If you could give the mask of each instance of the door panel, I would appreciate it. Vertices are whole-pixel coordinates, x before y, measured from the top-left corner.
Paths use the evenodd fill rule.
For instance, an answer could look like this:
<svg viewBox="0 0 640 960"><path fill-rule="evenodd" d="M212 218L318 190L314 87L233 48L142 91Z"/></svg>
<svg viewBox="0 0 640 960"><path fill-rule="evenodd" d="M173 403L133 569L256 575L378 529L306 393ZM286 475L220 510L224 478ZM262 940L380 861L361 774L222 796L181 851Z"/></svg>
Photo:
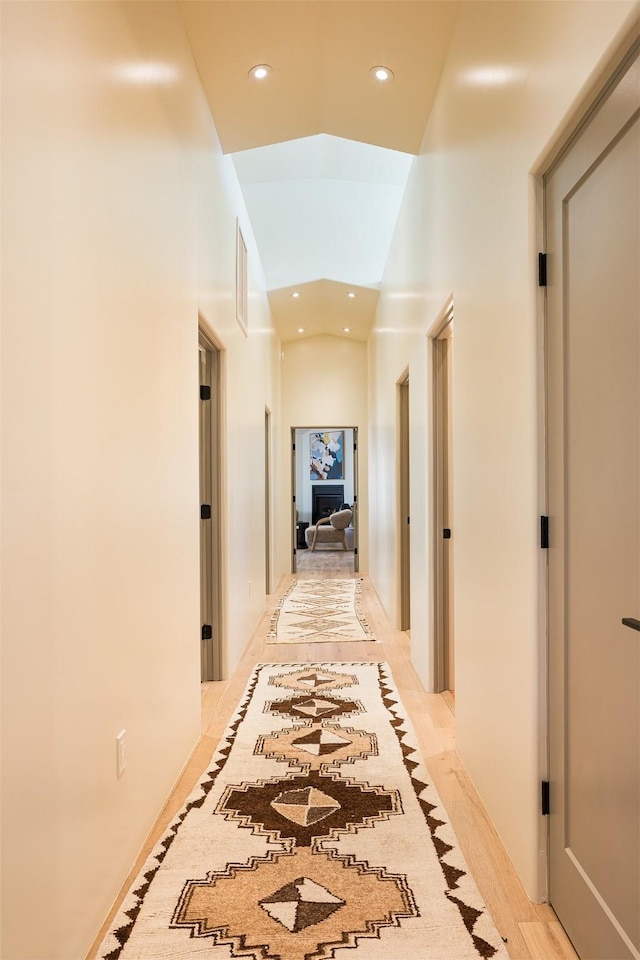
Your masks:
<svg viewBox="0 0 640 960"><path fill-rule="evenodd" d="M200 518L200 603L201 625L211 627L209 637L203 628L201 639L201 681L222 680L222 622L220 598L220 476L219 407L219 352L201 330L199 337L199 357L200 387L210 388L208 398L203 398L202 391L199 406L199 449L200 505L209 505L210 511Z"/></svg>
<svg viewBox="0 0 640 960"><path fill-rule="evenodd" d="M551 819L550 823L550 900L583 960L638 960L640 953L640 646L638 634L622 625L622 617L640 617L640 139L639 135L640 71L637 58L547 180L545 199L549 269L548 308L548 405L550 546L549 557Z"/></svg>

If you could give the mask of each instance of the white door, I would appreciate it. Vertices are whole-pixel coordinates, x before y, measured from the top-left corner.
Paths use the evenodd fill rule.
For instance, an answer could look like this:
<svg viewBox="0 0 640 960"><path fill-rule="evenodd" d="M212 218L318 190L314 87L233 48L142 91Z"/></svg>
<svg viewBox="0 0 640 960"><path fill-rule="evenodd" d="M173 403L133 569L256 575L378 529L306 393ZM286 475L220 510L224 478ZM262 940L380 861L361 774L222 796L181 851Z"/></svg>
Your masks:
<svg viewBox="0 0 640 960"><path fill-rule="evenodd" d="M639 146L640 66L636 52L575 140L547 178L545 200L548 264L548 352L550 716L550 901L583 960L640 960L640 631L640 536L640 151Z"/></svg>

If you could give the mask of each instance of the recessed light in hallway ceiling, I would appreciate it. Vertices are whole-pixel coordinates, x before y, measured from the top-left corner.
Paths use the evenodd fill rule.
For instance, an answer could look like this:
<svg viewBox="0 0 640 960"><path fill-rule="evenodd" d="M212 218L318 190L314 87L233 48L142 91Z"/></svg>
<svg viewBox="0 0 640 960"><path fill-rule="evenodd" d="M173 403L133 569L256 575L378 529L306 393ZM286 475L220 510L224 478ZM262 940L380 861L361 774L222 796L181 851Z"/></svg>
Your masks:
<svg viewBox="0 0 640 960"><path fill-rule="evenodd" d="M375 66L370 69L370 73L374 76L377 81L382 82L389 82L394 78L394 74L389 68L382 66Z"/></svg>
<svg viewBox="0 0 640 960"><path fill-rule="evenodd" d="M249 72L249 76L253 79L258 80L263 80L267 78L272 72L272 68L267 64L260 64L251 68Z"/></svg>

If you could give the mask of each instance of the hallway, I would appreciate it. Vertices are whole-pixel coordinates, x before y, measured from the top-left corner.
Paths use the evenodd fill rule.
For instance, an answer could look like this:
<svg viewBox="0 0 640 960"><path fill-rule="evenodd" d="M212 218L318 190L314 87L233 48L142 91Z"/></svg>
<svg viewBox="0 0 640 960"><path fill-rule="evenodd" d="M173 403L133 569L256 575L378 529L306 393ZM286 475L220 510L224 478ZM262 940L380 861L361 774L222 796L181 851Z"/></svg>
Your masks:
<svg viewBox="0 0 640 960"><path fill-rule="evenodd" d="M109 0L0 0L2 93L1 532L2 588L2 960L83 960L168 795L173 805L202 771L255 662L318 657L316 649L278 649L265 643L269 612L290 576L294 520L313 525L313 476L307 451L326 433L345 476L332 479L355 510L355 541L378 646L322 647L323 660L384 657L390 664L471 867L515 959L540 960L566 956L547 901L553 903L584 959L640 958L640 863L628 838L640 829L637 753L630 737L626 764L616 763L606 735L616 715L619 740L638 725L639 628L638 525L637 212L637 90L614 123L601 108L606 91L632 89L627 68L640 43L640 0ZM565 691L562 605L566 591L553 496L566 487L549 465L565 463L562 431L550 432L548 370L558 373L554 397L564 398L561 335L551 356L546 329L564 330L562 230L562 176L589 113L615 128L594 188L595 206L576 204L581 301L589 310L594 366L573 377L571 436L584 440L574 477L610 470L601 503L567 515L598 518L601 567L619 591L593 589L589 562L569 592L589 630L600 624L590 606L607 593L612 627L598 628L598 660L588 631L572 645L581 680L582 742L571 795L579 798L588 861L594 836L605 847L592 890L573 869L579 892L569 911L612 937L584 947L553 893L554 824L569 823L563 802L565 715L552 693ZM353 556L298 555L300 577L346 570ZM614 389L592 390L602 382L601 318L625 319L624 334L605 337ZM296 428L302 430L302 503L293 469ZM602 440L625 452L621 466L592 442L597 418ZM455 676L455 746L449 702L437 693ZM223 680L200 687L202 663ZM623 536L611 537L613 502ZM590 546L579 540L575 556L590 560ZM611 844L601 828L603 792ZM577 522L578 534L591 537L594 525ZM609 697L593 695L607 674ZM624 658L611 656L613 634ZM602 740L595 754L590 723Z"/></svg>
<svg viewBox="0 0 640 960"><path fill-rule="evenodd" d="M274 608L295 577L285 577L270 600L239 664L227 681L202 684L202 738L148 838L122 892L88 955L87 960L100 960L99 946L121 901L140 870L149 852L163 835L204 772L256 664L261 663L281 663L373 661L383 660L388 663L417 736L426 765L459 840L464 856L501 936L505 938L510 960L576 960L576 955L550 906L530 902L469 778L455 750L455 722L450 697L426 693L411 664L407 636L391 626L368 576L363 576L363 611L379 643L362 642L303 644L267 644L266 635ZM345 569L344 554L336 551L318 579L350 576Z"/></svg>

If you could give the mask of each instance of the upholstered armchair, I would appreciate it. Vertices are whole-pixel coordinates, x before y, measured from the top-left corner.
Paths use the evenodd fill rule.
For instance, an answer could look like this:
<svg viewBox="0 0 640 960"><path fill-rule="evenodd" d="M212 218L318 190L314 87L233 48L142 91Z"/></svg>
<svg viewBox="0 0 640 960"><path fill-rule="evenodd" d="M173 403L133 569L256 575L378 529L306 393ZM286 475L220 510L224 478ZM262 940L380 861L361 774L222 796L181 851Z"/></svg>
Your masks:
<svg viewBox="0 0 640 960"><path fill-rule="evenodd" d="M334 513L328 517L321 518L315 525L309 527L305 532L306 542L314 552L317 543L342 543L343 549L347 550L345 531L350 525L352 518L352 509L344 509Z"/></svg>

